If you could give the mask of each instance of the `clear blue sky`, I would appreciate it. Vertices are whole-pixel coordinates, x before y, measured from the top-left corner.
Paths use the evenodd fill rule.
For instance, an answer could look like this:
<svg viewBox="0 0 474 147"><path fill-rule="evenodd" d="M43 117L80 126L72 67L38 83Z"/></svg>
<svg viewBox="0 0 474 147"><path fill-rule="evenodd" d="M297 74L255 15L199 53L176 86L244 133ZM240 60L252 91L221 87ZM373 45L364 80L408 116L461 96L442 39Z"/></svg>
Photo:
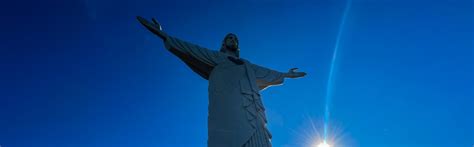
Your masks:
<svg viewBox="0 0 474 147"><path fill-rule="evenodd" d="M177 58L165 50L161 41L146 30L136 21L135 16L156 17L169 34L212 49L218 49L225 33L232 32L238 35L241 47L241 56L257 64L281 71L296 67L308 73L307 78L286 81L284 85L270 88L262 92L275 147L307 147L321 131L324 115L325 95L330 64L340 21L346 0L253 0L231 1L215 0L195 1L173 0L118 0L60 0L28 1L2 1L0 12L0 145L4 147L57 146L61 147L88 146L206 146L207 136L207 82L194 73ZM336 63L334 88L331 106L330 138L334 138L336 146L355 147L469 147L474 144L474 5L472 0L353 0L341 37L339 57Z"/></svg>

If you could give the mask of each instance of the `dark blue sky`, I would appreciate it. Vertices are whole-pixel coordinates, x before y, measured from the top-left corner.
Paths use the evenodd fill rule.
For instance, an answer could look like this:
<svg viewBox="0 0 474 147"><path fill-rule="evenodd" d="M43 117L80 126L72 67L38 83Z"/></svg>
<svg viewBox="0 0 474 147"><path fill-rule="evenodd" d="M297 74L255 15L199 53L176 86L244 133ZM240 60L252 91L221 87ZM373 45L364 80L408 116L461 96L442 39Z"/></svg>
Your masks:
<svg viewBox="0 0 474 147"><path fill-rule="evenodd" d="M212 49L218 49L225 34L231 31L239 36L241 48L241 56L257 64L281 71L294 67L307 72L308 76L302 79L288 80L282 86L270 88L263 92L263 97L269 119L269 127L273 134L273 143L276 147L310 146L322 131L326 89L330 63L341 18L346 0L311 1L295 0L259 0L227 1L217 0L195 1L177 0L173 1L149 0L123 1L63 0L27 1L19 0L2 2L0 12L0 141L2 147L35 146L206 146L207 136L207 82L191 71L181 61L165 50L162 41L143 28L136 20L134 16L155 17L169 34ZM474 5L472 0L417 0L353 0L341 38L338 58L335 65L334 88L330 111L330 135L335 146L354 147L465 147L474 145Z"/></svg>

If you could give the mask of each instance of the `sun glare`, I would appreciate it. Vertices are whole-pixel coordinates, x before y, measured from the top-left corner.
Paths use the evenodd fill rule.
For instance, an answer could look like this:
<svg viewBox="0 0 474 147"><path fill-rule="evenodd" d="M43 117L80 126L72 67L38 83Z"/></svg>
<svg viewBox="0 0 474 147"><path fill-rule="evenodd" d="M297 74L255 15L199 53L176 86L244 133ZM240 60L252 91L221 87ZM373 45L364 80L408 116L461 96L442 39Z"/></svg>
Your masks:
<svg viewBox="0 0 474 147"><path fill-rule="evenodd" d="M318 143L317 147L331 147L331 146L324 142L323 142L319 144Z"/></svg>

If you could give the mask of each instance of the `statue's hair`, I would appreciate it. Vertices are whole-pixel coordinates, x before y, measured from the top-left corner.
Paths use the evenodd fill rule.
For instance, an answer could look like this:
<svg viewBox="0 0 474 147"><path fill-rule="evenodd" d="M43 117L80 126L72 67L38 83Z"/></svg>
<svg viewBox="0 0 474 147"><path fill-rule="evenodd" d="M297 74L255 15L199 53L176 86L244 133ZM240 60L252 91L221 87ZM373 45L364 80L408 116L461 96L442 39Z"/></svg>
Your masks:
<svg viewBox="0 0 474 147"><path fill-rule="evenodd" d="M235 36L237 43L239 43L239 39L238 41L237 35L236 35L232 33L228 33L224 38L222 42L222 43L221 47L220 52L224 52L224 53L228 51L225 46L225 43L226 39L232 35ZM240 56L240 49L238 48L236 52L236 55L239 56Z"/></svg>
<svg viewBox="0 0 474 147"><path fill-rule="evenodd" d="M226 39L231 36L235 36L235 37L238 43L238 39L236 34L232 33L229 33L227 34L226 35L224 38L223 42L225 42Z"/></svg>

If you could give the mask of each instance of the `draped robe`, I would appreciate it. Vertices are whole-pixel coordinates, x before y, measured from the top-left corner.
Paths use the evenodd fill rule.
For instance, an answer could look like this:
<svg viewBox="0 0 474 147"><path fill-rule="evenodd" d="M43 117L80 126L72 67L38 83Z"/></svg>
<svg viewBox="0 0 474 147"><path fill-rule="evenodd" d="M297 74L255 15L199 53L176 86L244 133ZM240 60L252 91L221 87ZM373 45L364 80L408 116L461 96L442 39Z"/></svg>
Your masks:
<svg viewBox="0 0 474 147"><path fill-rule="evenodd" d="M265 114L265 109L259 92L269 86L282 84L284 79L284 74L270 69L253 64L246 60L235 57L229 54L208 49L179 39L174 37L169 37L165 42L165 47L171 52L178 57L194 71L209 82L208 91L209 99L208 112L208 147L239 147L244 146L248 147L257 146L271 146L270 140L271 135L266 126L267 122ZM230 59L235 59L241 61L240 65Z"/></svg>

